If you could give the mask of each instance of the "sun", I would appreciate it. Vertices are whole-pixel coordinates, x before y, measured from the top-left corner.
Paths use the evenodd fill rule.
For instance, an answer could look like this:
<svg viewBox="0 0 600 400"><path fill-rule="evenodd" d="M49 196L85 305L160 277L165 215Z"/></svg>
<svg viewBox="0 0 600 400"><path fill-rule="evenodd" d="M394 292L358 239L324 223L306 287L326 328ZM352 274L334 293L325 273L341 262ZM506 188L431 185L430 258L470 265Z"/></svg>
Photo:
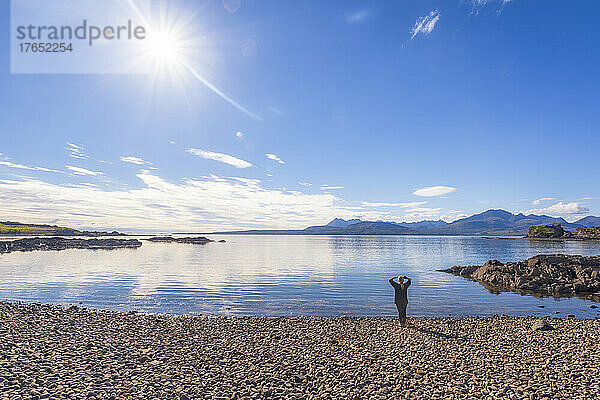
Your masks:
<svg viewBox="0 0 600 400"><path fill-rule="evenodd" d="M183 62L184 53L183 51L184 43L182 39L177 37L174 33L166 30L153 30L149 32L144 44L144 51L147 61L173 67Z"/></svg>

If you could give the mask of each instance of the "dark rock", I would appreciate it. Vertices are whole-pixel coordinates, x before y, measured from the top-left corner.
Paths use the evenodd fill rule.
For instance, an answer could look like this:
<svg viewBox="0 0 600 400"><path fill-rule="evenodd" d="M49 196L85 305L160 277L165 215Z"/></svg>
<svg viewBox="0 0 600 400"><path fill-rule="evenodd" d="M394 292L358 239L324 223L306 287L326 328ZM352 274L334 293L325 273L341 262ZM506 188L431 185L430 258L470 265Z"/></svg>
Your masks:
<svg viewBox="0 0 600 400"><path fill-rule="evenodd" d="M546 321L544 320L539 320L535 322L532 327L535 330L542 331L546 331L555 330L555 328Z"/></svg>
<svg viewBox="0 0 600 400"><path fill-rule="evenodd" d="M143 244L135 239L116 239L112 238L106 239L80 239L78 238L70 239L58 237L46 237L42 238L38 237L36 238L28 238L9 241L0 241L0 253L9 253L13 251L48 251L52 250L57 251L68 249L74 249L111 250L121 248L138 248Z"/></svg>
<svg viewBox="0 0 600 400"><path fill-rule="evenodd" d="M490 287L517 292L529 292L552 296L563 295L583 294L587 295L600 293L600 256L582 257L583 256L555 254L557 255L539 255L523 261L503 263L496 260L490 260L482 266L457 266L441 271L473 280Z"/></svg>
<svg viewBox="0 0 600 400"><path fill-rule="evenodd" d="M589 308L595 309L599 307L593 304L589 306L591 307Z"/></svg>
<svg viewBox="0 0 600 400"><path fill-rule="evenodd" d="M163 237L153 237L145 240L152 242L161 243L173 243L194 244L206 244L214 241L204 237L192 237L176 238L169 236Z"/></svg>

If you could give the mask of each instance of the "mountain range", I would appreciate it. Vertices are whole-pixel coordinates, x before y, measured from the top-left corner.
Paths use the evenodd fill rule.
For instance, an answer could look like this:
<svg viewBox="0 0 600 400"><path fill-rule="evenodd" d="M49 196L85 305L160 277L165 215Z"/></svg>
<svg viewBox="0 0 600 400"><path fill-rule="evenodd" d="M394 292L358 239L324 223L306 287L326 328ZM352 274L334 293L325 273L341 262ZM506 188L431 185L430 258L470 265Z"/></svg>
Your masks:
<svg viewBox="0 0 600 400"><path fill-rule="evenodd" d="M565 230L573 230L583 226L588 227L600 227L600 217L589 216L571 223L562 218L538 215L513 214L503 209L490 210L448 223L441 220L432 221L428 220L410 223L404 222L399 223L382 221L363 221L359 219L346 220L337 218L325 225L311 226L301 230L254 230L212 233L243 234L300 234L317 235L321 234L350 235L472 235L526 235L530 226L561 224Z"/></svg>

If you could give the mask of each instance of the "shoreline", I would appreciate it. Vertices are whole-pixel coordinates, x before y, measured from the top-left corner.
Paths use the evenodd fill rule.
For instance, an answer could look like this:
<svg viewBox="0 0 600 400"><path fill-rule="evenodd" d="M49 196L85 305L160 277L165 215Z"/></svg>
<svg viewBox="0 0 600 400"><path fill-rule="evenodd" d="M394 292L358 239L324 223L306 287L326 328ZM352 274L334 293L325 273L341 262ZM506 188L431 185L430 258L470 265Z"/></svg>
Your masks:
<svg viewBox="0 0 600 400"><path fill-rule="evenodd" d="M171 398L175 399L232 398L432 398L565 398L583 399L600 395L600 319L546 318L555 329L537 332L534 325L543 319L535 317L471 317L409 318L409 328L401 328L394 317L218 317L161 315L97 310L40 304L0 302L0 399L67 398Z"/></svg>

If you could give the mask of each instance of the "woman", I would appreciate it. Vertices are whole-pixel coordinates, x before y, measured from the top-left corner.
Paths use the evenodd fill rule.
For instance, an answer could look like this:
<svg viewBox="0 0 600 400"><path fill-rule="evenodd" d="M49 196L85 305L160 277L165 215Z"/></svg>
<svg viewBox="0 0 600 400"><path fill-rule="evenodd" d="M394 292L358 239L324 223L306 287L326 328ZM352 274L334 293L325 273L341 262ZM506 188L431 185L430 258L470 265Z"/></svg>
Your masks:
<svg viewBox="0 0 600 400"><path fill-rule="evenodd" d="M401 324L404 328L406 325L406 308L408 304L408 300L407 293L408 288L411 284L411 279L405 276L398 276L398 282L393 281L396 277L389 278L389 283L394 287L395 291L395 303L398 310L399 318ZM403 280L406 279L406 282Z"/></svg>

